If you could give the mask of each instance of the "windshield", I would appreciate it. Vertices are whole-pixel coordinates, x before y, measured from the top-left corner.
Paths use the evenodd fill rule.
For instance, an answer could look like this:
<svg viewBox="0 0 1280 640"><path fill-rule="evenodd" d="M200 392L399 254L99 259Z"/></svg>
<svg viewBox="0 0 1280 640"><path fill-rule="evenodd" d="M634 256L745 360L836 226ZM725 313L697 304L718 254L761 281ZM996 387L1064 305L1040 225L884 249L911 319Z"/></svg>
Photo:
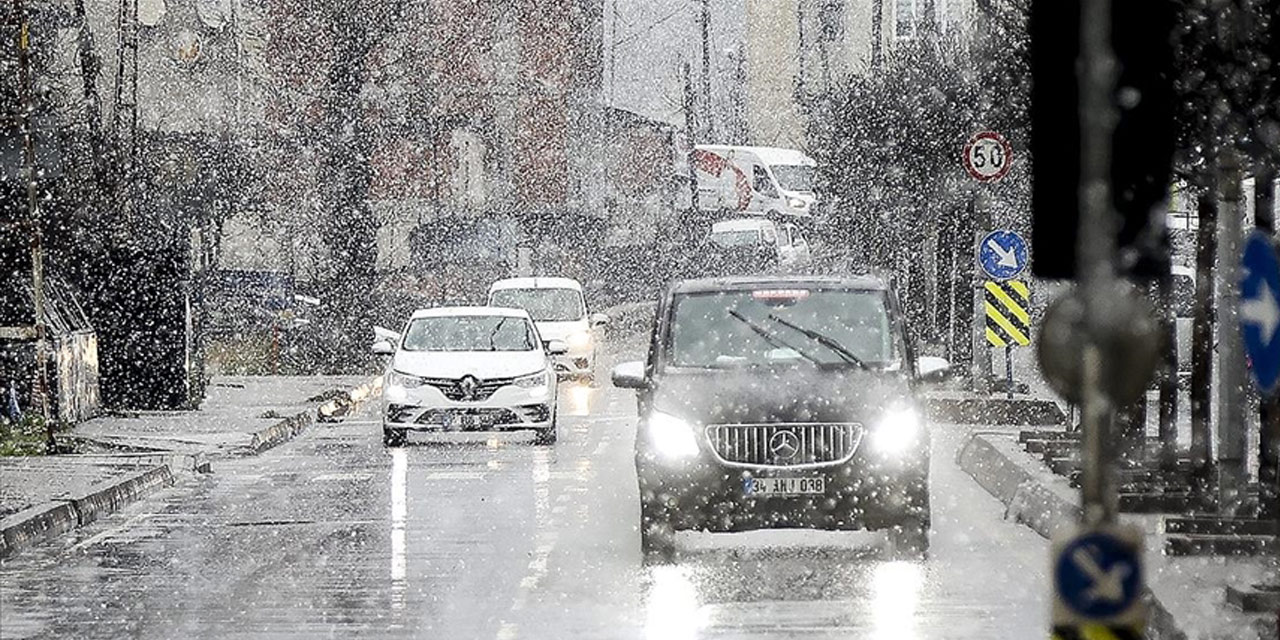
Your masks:
<svg viewBox="0 0 1280 640"><path fill-rule="evenodd" d="M738 291L681 295L675 299L670 328L670 365L681 367L723 368L758 365L795 365L809 359L825 364L835 365L846 361L839 352L821 344L794 327L818 332L847 349L859 360L870 365L884 365L897 360L900 356L883 292L810 289L764 289L751 291Z"/></svg>
<svg viewBox="0 0 1280 640"><path fill-rule="evenodd" d="M412 319L405 332L402 347L406 351L453 352L514 351L531 351L537 346L536 334L531 324L523 318L507 316L447 316Z"/></svg>
<svg viewBox="0 0 1280 640"><path fill-rule="evenodd" d="M732 247L753 246L761 243L761 232L757 229L751 230L729 231L717 231L712 233L708 238L714 243L723 247Z"/></svg>
<svg viewBox="0 0 1280 640"><path fill-rule="evenodd" d="M771 165L771 169L777 182L783 190L801 192L813 192L816 173L815 167L803 165Z"/></svg>
<svg viewBox="0 0 1280 640"><path fill-rule="evenodd" d="M556 288L531 288L529 289L501 289L493 292L490 297L490 304L494 306L523 309L536 321L574 321L583 319L586 314L582 293L574 289Z"/></svg>

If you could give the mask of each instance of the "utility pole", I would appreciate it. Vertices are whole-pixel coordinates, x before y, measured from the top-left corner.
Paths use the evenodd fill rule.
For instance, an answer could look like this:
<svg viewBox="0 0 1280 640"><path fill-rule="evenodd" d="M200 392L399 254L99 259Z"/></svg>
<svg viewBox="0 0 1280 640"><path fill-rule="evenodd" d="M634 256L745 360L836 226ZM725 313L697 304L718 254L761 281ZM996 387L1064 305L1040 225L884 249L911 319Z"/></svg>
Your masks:
<svg viewBox="0 0 1280 640"><path fill-rule="evenodd" d="M873 73L878 73L881 69L883 65L883 24L884 0L872 0L872 7L871 32L871 43L872 47L871 60L871 66Z"/></svg>
<svg viewBox="0 0 1280 640"><path fill-rule="evenodd" d="M612 14L610 39L609 66L609 80L610 92L608 104L611 107L616 106L616 84L617 54L619 41L618 32L620 21L620 13L618 7L619 0L612 0Z"/></svg>
<svg viewBox="0 0 1280 640"><path fill-rule="evenodd" d="M29 17L23 0L13 0L13 12L19 23L16 43L18 54L20 105L19 121L23 137L23 168L21 174L26 184L28 222L31 233L30 251L31 255L32 297L34 319L36 372L32 393L45 424L48 445L53 446L53 422L50 414L49 381L47 365L47 326L45 322L43 225L38 200L36 161L36 147L33 117L35 107L32 91L33 81L30 56Z"/></svg>
<svg viewBox="0 0 1280 640"><path fill-rule="evenodd" d="M698 189L696 171L696 148L698 119L696 115L696 98L691 76L691 65L685 60L681 65L681 74L684 98L683 103L685 119L685 132L687 144L687 161L690 195L691 201L685 225L681 225L687 232L692 231L699 218Z"/></svg>
<svg viewBox="0 0 1280 640"><path fill-rule="evenodd" d="M700 86L702 106L704 116L701 120L702 126L700 132L705 140L711 140L714 136L713 132L714 122L712 104L710 70L711 65L710 46L710 0L700 0L700 12L701 62Z"/></svg>

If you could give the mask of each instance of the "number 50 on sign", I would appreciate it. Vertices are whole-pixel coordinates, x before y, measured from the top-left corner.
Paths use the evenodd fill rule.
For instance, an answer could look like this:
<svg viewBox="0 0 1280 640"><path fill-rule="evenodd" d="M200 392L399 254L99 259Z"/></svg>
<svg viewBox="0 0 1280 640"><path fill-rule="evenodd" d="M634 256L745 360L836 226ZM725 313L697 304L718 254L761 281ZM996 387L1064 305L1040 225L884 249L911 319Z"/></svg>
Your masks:
<svg viewBox="0 0 1280 640"><path fill-rule="evenodd" d="M1007 174L1012 164L1012 147L1002 135L993 131L984 131L974 135L965 145L963 153L964 166L971 177L981 182L996 182Z"/></svg>

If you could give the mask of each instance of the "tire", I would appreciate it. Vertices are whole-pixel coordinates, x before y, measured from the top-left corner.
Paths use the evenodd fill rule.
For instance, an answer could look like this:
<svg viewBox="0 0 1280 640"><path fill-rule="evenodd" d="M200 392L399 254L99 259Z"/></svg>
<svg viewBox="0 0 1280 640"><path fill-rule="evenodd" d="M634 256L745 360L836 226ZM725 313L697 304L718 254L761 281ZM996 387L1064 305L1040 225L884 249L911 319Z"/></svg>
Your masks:
<svg viewBox="0 0 1280 640"><path fill-rule="evenodd" d="M395 448L402 447L406 444L407 436L406 430L402 429L396 429L383 427L383 443L384 447Z"/></svg>
<svg viewBox="0 0 1280 640"><path fill-rule="evenodd" d="M911 518L896 524L887 530L888 546L888 552L895 559L921 559L927 557L930 543L929 534L930 525L928 519Z"/></svg>
<svg viewBox="0 0 1280 640"><path fill-rule="evenodd" d="M640 534L640 546L644 564L649 565L670 564L676 560L675 530L661 505L649 505L642 502L641 509Z"/></svg>
<svg viewBox="0 0 1280 640"><path fill-rule="evenodd" d="M558 436L558 422L556 413L553 412L550 426L546 428L538 430L536 433L534 443L537 445L553 445L557 442Z"/></svg>

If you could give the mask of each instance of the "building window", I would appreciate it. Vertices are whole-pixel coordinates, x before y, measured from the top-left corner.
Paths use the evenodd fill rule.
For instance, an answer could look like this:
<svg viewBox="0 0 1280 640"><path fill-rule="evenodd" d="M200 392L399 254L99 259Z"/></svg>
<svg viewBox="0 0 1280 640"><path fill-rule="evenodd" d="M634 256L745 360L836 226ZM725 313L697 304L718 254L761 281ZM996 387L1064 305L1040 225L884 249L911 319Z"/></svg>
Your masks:
<svg viewBox="0 0 1280 640"><path fill-rule="evenodd" d="M894 33L895 38L901 40L908 40L915 37L918 23L917 6L920 0L895 0Z"/></svg>

